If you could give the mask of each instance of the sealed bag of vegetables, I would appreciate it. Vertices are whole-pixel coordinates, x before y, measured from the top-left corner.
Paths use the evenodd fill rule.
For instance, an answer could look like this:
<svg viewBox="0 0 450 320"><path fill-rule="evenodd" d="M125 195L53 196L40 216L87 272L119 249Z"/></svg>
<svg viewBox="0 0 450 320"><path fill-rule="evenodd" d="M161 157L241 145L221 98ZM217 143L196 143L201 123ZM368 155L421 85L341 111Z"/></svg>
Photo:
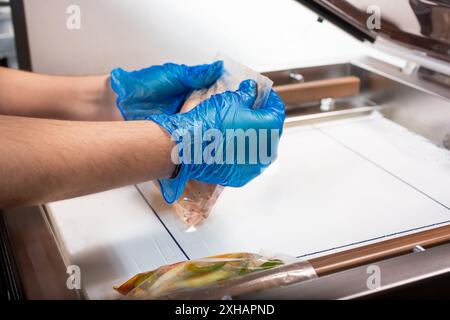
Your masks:
<svg viewBox="0 0 450 320"><path fill-rule="evenodd" d="M228 90L237 90L241 82L247 79L251 79L257 81L257 96L253 108L258 108L266 103L273 83L270 79L260 74L245 66L240 64L225 56L218 55L215 60L222 60L224 63L224 74L208 89L193 91L183 105L180 112L187 112L214 94L222 93ZM177 214L187 225L192 226L201 222L207 218L213 206L222 192L223 187L191 180L187 182L184 192L178 201L174 203L175 210Z"/></svg>
<svg viewBox="0 0 450 320"><path fill-rule="evenodd" d="M307 261L299 261L287 264L284 260L277 258L268 258L258 254L248 253L231 253L195 260L181 262L161 267L152 271L138 274L114 289L129 299L218 299L229 294L241 294L260 289L268 288L316 277L315 271Z"/></svg>

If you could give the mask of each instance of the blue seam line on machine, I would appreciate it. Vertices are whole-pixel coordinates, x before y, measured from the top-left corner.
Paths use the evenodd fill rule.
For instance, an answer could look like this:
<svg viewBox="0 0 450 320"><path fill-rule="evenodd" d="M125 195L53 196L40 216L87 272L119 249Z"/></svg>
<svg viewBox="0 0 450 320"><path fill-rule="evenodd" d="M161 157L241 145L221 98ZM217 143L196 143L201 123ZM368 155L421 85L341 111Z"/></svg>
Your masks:
<svg viewBox="0 0 450 320"><path fill-rule="evenodd" d="M450 208L419 189L381 166L360 153L356 151L339 140L331 136L320 128L314 125L313 126L314 128L339 144L383 171L395 178L434 202L448 210L450 210ZM306 254L298 256L296 258L301 258L331 251L365 243L406 233L423 229L437 226L450 223L450 220L440 222L393 233L372 238L335 247ZM141 191L137 186L135 186L138 191L160 222L164 227L178 247L187 259L190 260L189 256L186 253L182 247L156 212Z"/></svg>
<svg viewBox="0 0 450 320"><path fill-rule="evenodd" d="M360 157L367 161L378 168L395 178L404 184L405 184L411 188L425 196L434 202L438 204L448 210L450 210L450 208L446 205L434 198L418 188L414 186L398 176L388 170L372 160L347 145L338 139L332 136L320 128L316 126L313 125L318 131L334 141L355 154Z"/></svg>
<svg viewBox="0 0 450 320"><path fill-rule="evenodd" d="M187 260L191 260L190 258L179 243L162 220L151 205L147 199L143 194L136 184L135 187L144 200L151 209L152 210L154 214L166 230L169 234L172 239L181 251L186 258Z"/></svg>
<svg viewBox="0 0 450 320"><path fill-rule="evenodd" d="M414 231L417 231L422 229L434 227L450 223L450 220L446 220L448 221L444 221L424 226L414 228L389 234L364 240L357 242L355 242L348 244L327 249L314 252L305 254L303 255L297 256L297 258L303 258L309 256L327 252L355 245L357 245L377 240L407 233Z"/></svg>
<svg viewBox="0 0 450 320"><path fill-rule="evenodd" d="M413 189L418 192L425 196L434 202L448 210L450 210L450 208L447 206L406 181L384 168L375 162L371 160L362 154L356 151L341 141L330 135L323 130L319 127L313 125L313 127L326 136L352 152L366 160L378 168L382 170ZM351 246L369 242L410 232L432 227L450 223L450 220L446 220L441 222L414 228L385 235L368 239L361 241L348 244L314 252L298 256L296 258L301 258L313 255L340 249Z"/></svg>

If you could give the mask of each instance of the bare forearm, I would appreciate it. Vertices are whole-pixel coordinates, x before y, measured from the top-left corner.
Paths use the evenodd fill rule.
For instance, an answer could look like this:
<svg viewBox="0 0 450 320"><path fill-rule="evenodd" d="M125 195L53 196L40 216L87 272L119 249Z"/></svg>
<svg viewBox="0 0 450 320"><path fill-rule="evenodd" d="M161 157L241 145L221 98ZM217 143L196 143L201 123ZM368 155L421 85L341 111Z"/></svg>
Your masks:
<svg viewBox="0 0 450 320"><path fill-rule="evenodd" d="M69 198L162 177L170 176L174 168L170 158L172 143L167 133L157 125L148 121L122 122L88 122L66 121L0 116L0 207L34 204Z"/></svg>
<svg viewBox="0 0 450 320"><path fill-rule="evenodd" d="M111 88L108 75L79 77L73 76L56 76L37 74L4 68L0 68L0 114L7 115L23 116L58 119L93 121L108 121L121 120L120 112L115 106L115 95Z"/></svg>

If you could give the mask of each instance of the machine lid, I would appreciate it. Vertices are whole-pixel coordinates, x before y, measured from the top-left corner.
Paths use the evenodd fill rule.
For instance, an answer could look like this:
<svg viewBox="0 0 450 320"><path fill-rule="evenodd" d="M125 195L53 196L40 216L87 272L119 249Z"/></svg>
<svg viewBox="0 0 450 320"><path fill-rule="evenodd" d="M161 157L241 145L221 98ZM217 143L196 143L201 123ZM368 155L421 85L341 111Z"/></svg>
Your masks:
<svg viewBox="0 0 450 320"><path fill-rule="evenodd" d="M377 37L382 37L404 47L425 53L430 56L450 63L450 0L322 0L296 0L318 13L322 17L330 21L359 39L374 42Z"/></svg>

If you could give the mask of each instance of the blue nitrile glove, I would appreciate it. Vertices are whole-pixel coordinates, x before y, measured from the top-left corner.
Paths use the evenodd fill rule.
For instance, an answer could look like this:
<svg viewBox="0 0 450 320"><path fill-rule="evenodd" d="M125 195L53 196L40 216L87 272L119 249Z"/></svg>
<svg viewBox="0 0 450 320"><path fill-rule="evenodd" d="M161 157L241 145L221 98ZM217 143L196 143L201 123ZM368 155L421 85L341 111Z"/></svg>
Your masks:
<svg viewBox="0 0 450 320"><path fill-rule="evenodd" d="M203 153L216 139L201 139L201 153L206 155L202 162L197 163L195 157L188 157L192 162L182 161L178 168L177 177L159 180L163 196L168 203L175 202L183 192L186 182L191 179L211 184L217 184L225 186L239 187L244 185L257 176L276 159L278 140L281 135L285 116L284 104L276 93L272 90L266 104L257 109L252 109L256 96L256 83L252 80L244 80L237 91L229 91L215 95L199 104L198 106L186 113L170 115L165 114L153 115L146 118L155 122L167 130L177 142L184 141L177 144L176 152L181 157L188 154L186 145L190 146L191 155L196 152L195 139L186 139L186 137L202 137L205 133L214 131L219 134L219 138L216 142L223 138L222 148L217 148L218 152ZM238 162L239 153L233 139L225 138L237 129L256 129L257 140L263 140L271 156L268 161L263 162L258 155L256 162L249 163L250 155L248 141L244 143L245 147L244 162ZM274 129L278 136L274 139L274 145L267 143L267 136L271 136L270 129ZM221 155L225 162L216 164L216 155ZM231 163L226 162L227 154L235 155ZM264 137L258 129L268 129L269 133ZM260 145L258 141L257 147L258 152ZM208 157L209 153L213 157Z"/></svg>
<svg viewBox="0 0 450 320"><path fill-rule="evenodd" d="M170 63L154 66L140 70L128 72L120 68L112 70L111 75L111 83L113 90L118 94L117 105L120 110L122 115L125 120L141 120L150 115L162 113L171 114L178 112L187 96L194 90L210 87L223 73L223 61L217 61L212 64L207 64L195 66L189 66Z"/></svg>

